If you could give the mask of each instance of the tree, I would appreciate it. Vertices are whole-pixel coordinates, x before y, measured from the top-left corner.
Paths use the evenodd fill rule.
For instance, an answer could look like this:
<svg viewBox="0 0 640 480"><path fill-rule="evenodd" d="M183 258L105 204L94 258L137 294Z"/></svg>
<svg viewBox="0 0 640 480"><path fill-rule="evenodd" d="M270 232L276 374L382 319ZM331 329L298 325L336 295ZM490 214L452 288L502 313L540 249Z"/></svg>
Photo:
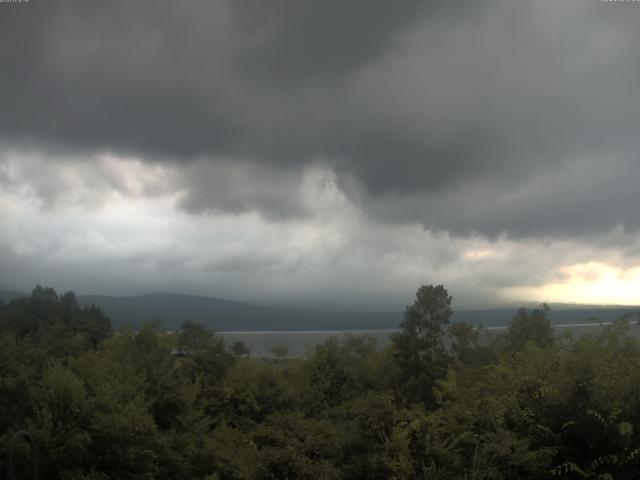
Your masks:
<svg viewBox="0 0 640 480"><path fill-rule="evenodd" d="M206 327L193 320L189 320L184 322L179 331L176 341L178 350L187 354L194 375L202 375L206 383L214 382L223 377L234 360L233 355L227 351L224 339L219 335L214 333Z"/></svg>
<svg viewBox="0 0 640 480"><path fill-rule="evenodd" d="M554 335L553 328L548 317L551 308L546 304L542 304L540 307L530 311L525 308L520 308L510 324L506 333L506 340L509 347L512 351L522 350L527 342L532 342L539 347L544 347L550 345L554 342Z"/></svg>
<svg viewBox="0 0 640 480"><path fill-rule="evenodd" d="M276 345L271 348L271 353L278 359L282 359L286 358L289 354L289 349L287 346L281 345Z"/></svg>
<svg viewBox="0 0 640 480"><path fill-rule="evenodd" d="M187 320L180 327L176 341L177 341L177 348L185 353L193 353L207 349L211 344L214 338L213 333L203 325L193 320Z"/></svg>
<svg viewBox="0 0 640 480"><path fill-rule="evenodd" d="M237 356L249 356L251 351L251 349L247 346L245 342L239 340L232 343L231 348L232 352Z"/></svg>
<svg viewBox="0 0 640 480"><path fill-rule="evenodd" d="M498 353L497 349L492 348L493 337L487 329L481 326L477 327L471 324L464 322L455 322L449 328L450 349L453 357L463 364L469 367L468 371L472 372L475 368L480 367L497 359Z"/></svg>
<svg viewBox="0 0 640 480"><path fill-rule="evenodd" d="M384 375L382 371L381 358L375 347L375 339L367 336L352 336L348 335L340 339L335 336L331 336L322 344L318 345L310 352L303 368L304 377L309 388L309 398L305 403L315 409L338 405L340 403L372 390L381 385L384 380Z"/></svg>
<svg viewBox="0 0 640 480"><path fill-rule="evenodd" d="M82 346L95 348L100 342L111 336L113 332L110 320L102 312L99 308L93 305L81 308L75 295L71 290L60 296L51 288L46 288L38 285L32 292L29 297L12 300L8 305L3 308L0 317L0 329L6 329L11 331L19 338L25 338L35 342L40 342L44 339L53 344L57 343L61 352L65 351L64 340L76 337L77 342Z"/></svg>
<svg viewBox="0 0 640 480"><path fill-rule="evenodd" d="M443 334L443 325L447 325L452 314L451 303L452 298L443 286L423 285L416 291L416 299L413 305L407 307L404 320L400 325L401 331L391 336L392 343L394 348L394 356L401 370L401 383L400 388L404 391L407 401L431 401L433 397L432 389L437 379L442 378L446 370L447 360L447 354L442 340Z"/></svg>

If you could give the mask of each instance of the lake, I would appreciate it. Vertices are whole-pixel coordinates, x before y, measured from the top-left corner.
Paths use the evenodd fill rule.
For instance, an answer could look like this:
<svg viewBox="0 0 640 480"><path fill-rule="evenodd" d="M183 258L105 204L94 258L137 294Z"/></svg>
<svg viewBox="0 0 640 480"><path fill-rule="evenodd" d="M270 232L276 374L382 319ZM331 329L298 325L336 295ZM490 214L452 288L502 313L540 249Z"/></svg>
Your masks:
<svg viewBox="0 0 640 480"><path fill-rule="evenodd" d="M242 341L251 349L251 355L255 357L272 356L270 349L275 346L286 346L289 350L289 357L302 357L308 348L312 348L322 343L331 336L341 337L348 334L356 336L367 335L376 339L379 347L385 346L389 341L389 335L398 330L394 329L380 329L378 330L328 330L306 331L257 331L235 332L219 332L227 342ZM612 323L595 324L591 323L576 323L578 324L558 325L553 326L559 336L569 330L575 335L581 335L598 332ZM640 337L640 327L633 322L629 328L631 334ZM507 327L487 327L488 330L496 332L504 331Z"/></svg>

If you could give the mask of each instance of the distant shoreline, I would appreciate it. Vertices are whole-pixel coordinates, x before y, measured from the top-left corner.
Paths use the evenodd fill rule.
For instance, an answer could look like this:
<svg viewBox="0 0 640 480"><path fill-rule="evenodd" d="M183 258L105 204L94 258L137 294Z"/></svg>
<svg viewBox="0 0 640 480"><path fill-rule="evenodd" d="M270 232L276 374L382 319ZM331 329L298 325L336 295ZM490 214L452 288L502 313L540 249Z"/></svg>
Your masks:
<svg viewBox="0 0 640 480"><path fill-rule="evenodd" d="M389 329L374 329L345 329L339 330L333 329L323 330L319 329L309 330L273 330L219 331L215 333L233 335L250 334L254 335L269 334L326 334L361 333L365 334L369 332L383 333L386 332L395 332L400 330L399 328ZM613 322L593 322L589 323L557 324L552 325L553 328L570 328L577 327L600 326L608 326L613 325ZM486 330L503 330L508 328L508 326L486 326Z"/></svg>

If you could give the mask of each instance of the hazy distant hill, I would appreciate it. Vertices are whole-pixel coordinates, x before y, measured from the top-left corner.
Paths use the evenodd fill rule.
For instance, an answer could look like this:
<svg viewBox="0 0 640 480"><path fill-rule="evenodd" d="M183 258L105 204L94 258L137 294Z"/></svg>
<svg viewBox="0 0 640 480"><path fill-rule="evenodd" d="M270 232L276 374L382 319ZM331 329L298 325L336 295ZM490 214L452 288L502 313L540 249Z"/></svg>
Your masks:
<svg viewBox="0 0 640 480"><path fill-rule="evenodd" d="M160 320L166 328L175 328L187 319L195 319L219 331L276 330L349 330L387 329L396 328L403 319L402 312L363 313L347 312L327 312L258 306L208 297L172 294L150 294L133 297L85 296L80 297L81 303L97 305L109 316L116 327L124 325L137 326L147 320L154 319ZM594 321L609 322L627 313L640 310L635 307L575 307L577 308L552 310L550 317L554 324L580 323ZM515 309L490 309L485 310L457 311L453 317L453 321L465 321L476 325L495 326L503 326L508 324L515 314Z"/></svg>
<svg viewBox="0 0 640 480"><path fill-rule="evenodd" d="M25 294L17 292L11 291L0 290L0 300L1 300L6 303L16 298L20 298L25 296Z"/></svg>
<svg viewBox="0 0 640 480"><path fill-rule="evenodd" d="M552 309L549 315L552 324L559 325L586 323L596 323L601 322L605 323L613 321L628 313L640 312L640 307L630 306L610 306L604 307L582 306L575 306L574 308L554 309L552 305ZM497 309L481 310L459 311L454 313L453 321L465 321L476 325L493 326L507 326L514 316L517 309L513 309Z"/></svg>
<svg viewBox="0 0 640 480"><path fill-rule="evenodd" d="M355 329L369 329L392 328L398 325L402 317L401 313L359 313L323 312L258 306L208 297L162 293L130 297L84 296L78 297L82 304L94 304L100 307L106 315L110 317L115 327L126 325L137 326L148 320L160 320L165 328L177 328L184 320L194 319L218 331L276 330Z"/></svg>
<svg viewBox="0 0 640 480"><path fill-rule="evenodd" d="M96 304L109 317L116 328L124 326L138 327L148 320L159 320L165 328L175 329L186 319L194 319L218 331L287 330L367 330L396 328L402 320L402 312L363 313L351 312L325 312L285 308L267 307L202 296L160 293L137 296L121 297L93 295L78 297L82 305ZM627 313L640 311L640 307L621 307L563 306L551 311L550 317L553 324L567 324L593 322L609 322ZM516 309L495 309L460 311L454 313L453 321L465 321L476 325L493 326L506 326L513 317ZM0 290L0 296L5 302L25 295L20 293Z"/></svg>

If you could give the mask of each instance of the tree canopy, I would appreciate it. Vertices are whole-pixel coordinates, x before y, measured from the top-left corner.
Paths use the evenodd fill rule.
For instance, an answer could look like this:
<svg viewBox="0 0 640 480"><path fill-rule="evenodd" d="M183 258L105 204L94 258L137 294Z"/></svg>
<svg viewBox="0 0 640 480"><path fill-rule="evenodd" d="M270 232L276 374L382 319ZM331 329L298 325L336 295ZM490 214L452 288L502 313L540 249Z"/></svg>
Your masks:
<svg viewBox="0 0 640 480"><path fill-rule="evenodd" d="M451 297L443 286L421 286L398 331L383 349L370 336L336 336L309 350L304 358L253 358L239 345L228 345L221 336L190 320L171 333L152 321L140 329L111 332L107 318L95 308L80 308L72 292L60 296L51 289L37 287L30 297L0 305L0 445L6 445L13 433L25 429L31 432L40 453L41 479L114 479L385 479L597 479L636 480L640 471L640 347L634 326L623 320L581 338L555 337L549 322L549 308L517 311L506 333L494 333L465 324L450 324ZM27 447L16 451L19 478L28 478ZM6 475L6 457L0 456L0 478Z"/></svg>

